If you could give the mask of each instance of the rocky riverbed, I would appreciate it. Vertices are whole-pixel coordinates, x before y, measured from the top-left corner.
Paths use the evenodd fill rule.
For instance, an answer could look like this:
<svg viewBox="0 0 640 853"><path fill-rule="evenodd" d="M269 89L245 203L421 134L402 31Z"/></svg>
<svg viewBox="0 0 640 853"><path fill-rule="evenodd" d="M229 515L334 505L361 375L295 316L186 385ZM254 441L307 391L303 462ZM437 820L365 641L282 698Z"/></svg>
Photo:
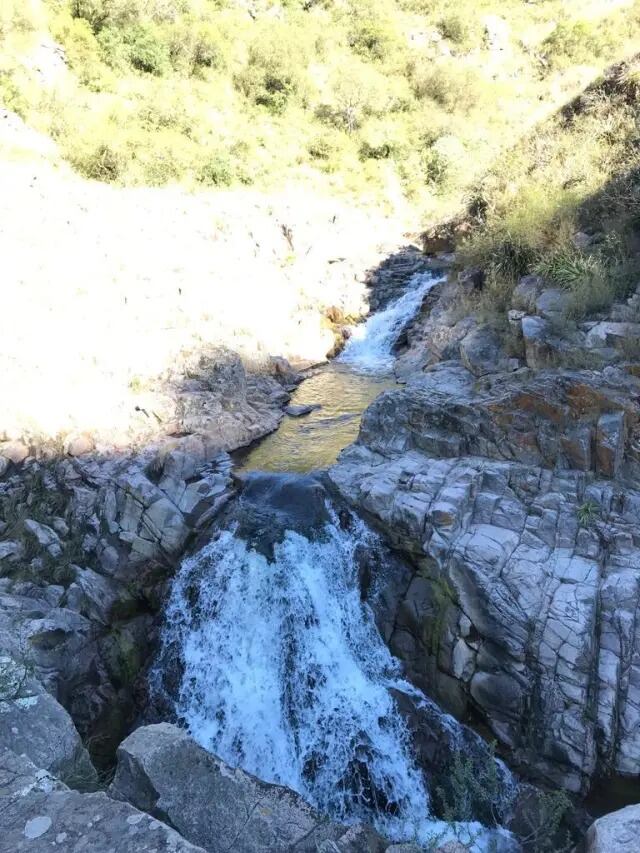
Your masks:
<svg viewBox="0 0 640 853"><path fill-rule="evenodd" d="M633 779L640 771L638 582L640 513L638 428L640 385L630 343L637 339L633 300L564 338L553 318L561 297L538 280L523 280L509 315L516 344L507 352L494 330L459 312L458 296L482 285L478 272L466 271L426 292L417 319L400 333L396 371L404 386L385 392L365 411L357 442L345 450L323 481L329 500L365 519L382 537L383 558L361 562L361 595L372 606L382 638L402 664L409 689L394 699L432 786L445 780L460 740L447 745L439 707L493 736L512 769L537 785L564 788L578 799L608 774ZM14 439L0 446L0 704L1 850L82 849L102 850L382 851L406 853L417 848L392 842L372 829L329 819L290 790L258 780L205 751L181 729L166 722L135 728L149 708L148 667L155 655L168 584L184 554L200 547L233 519L247 487L235 480L228 452L276 428L299 376L282 360L274 360L268 374L253 375L230 350L214 350L197 362L174 435L134 451L99 455L80 443L57 449ZM597 821L584 842L588 851L634 850L636 806ZM379 269L371 281L376 306L385 307L428 262L415 253ZM416 715L411 690L418 688L434 702ZM469 729L459 728L467 754L483 744ZM595 364L597 369L576 368L578 352Z"/></svg>

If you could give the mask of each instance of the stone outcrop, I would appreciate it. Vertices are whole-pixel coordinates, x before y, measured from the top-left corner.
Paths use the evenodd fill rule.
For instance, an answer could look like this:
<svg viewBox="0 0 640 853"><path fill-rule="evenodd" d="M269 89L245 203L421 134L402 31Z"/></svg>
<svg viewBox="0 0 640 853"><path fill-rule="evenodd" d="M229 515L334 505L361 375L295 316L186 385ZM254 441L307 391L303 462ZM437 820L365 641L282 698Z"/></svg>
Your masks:
<svg viewBox="0 0 640 853"><path fill-rule="evenodd" d="M109 853L116 850L120 853L203 853L203 849L188 842L170 827L127 803L115 801L102 792L82 793L70 789L60 781L25 758L7 749L0 749L0 810L2 826L0 849L12 853L46 853L52 850L89 850L93 853Z"/></svg>
<svg viewBox="0 0 640 853"><path fill-rule="evenodd" d="M112 796L125 800L172 825L186 838L213 853L221 853L232 848L240 853L278 853L292 850L313 853L324 843L327 850L348 850L344 843L354 830L331 822L311 808L301 797L286 788L265 783L239 769L233 769L195 743L185 732L170 724L158 724L138 729L121 744L117 754L118 764L111 790ZM360 843L355 849L381 853L387 845L375 832L359 829Z"/></svg>
<svg viewBox="0 0 640 853"><path fill-rule="evenodd" d="M70 711L83 736L100 739L105 753L114 748L135 704L136 679L144 666L154 639L154 615L163 600L165 578L185 550L186 542L220 511L232 493L230 457L220 451L220 440L194 434L135 453L107 456L90 455L38 461L27 457L20 469L0 483L3 547L0 551L0 648L30 670L43 686Z"/></svg>
<svg viewBox="0 0 640 853"><path fill-rule="evenodd" d="M70 717L64 709L37 681L27 670L25 666L5 655L0 657L0 750L9 750L27 757L38 767L54 775L74 788L90 790L96 787L98 780L96 771Z"/></svg>
<svg viewBox="0 0 640 853"><path fill-rule="evenodd" d="M638 850L640 835L640 805L632 805L604 816L595 821L588 831L584 844L585 853L634 853Z"/></svg>
<svg viewBox="0 0 640 853"><path fill-rule="evenodd" d="M638 480L638 381L617 371L598 375L586 371L501 374L478 381L459 363L444 363L412 377L404 390L384 393L364 414L358 444L344 452L329 476L342 495L384 532L389 541L411 558L417 570L407 588L398 595L391 649L404 660L411 678L461 718L481 718L524 768L574 791L583 791L597 772L637 774L640 767L640 736L637 730L640 632L637 628L640 496L633 486Z"/></svg>

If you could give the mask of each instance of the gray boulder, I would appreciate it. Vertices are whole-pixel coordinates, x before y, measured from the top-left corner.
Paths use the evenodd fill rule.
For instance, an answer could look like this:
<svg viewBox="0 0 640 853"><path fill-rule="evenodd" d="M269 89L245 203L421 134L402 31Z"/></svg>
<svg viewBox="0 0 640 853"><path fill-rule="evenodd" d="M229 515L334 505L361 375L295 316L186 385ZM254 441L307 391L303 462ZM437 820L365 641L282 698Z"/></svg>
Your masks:
<svg viewBox="0 0 640 853"><path fill-rule="evenodd" d="M328 818L319 814L298 795L286 788L265 783L239 769L233 769L198 745L186 732L170 724L157 724L138 729L123 742L117 752L117 769L110 791L115 798L125 800L172 825L186 838L213 853L222 853L232 848L239 853L276 853L294 850L314 853L323 842L333 842L339 851L348 849L339 845L345 834L354 830L330 822ZM370 840L357 848L361 852L384 850L384 843L373 831L367 830L364 836Z"/></svg>
<svg viewBox="0 0 640 853"><path fill-rule="evenodd" d="M38 768L24 756L19 756L10 750L0 749L0 809L2 828L0 839L0 850L9 853L49 853L53 850L68 851L90 851L94 853L197 853L205 853L202 849L186 841L172 828L127 804L113 800L103 793L81 793L71 790L44 770Z"/></svg>
<svg viewBox="0 0 640 853"><path fill-rule="evenodd" d="M502 347L499 336L488 326L482 326L471 330L460 343L460 353L461 359L466 368L478 377L504 370L516 369L519 365L518 359L509 359Z"/></svg>
<svg viewBox="0 0 640 853"><path fill-rule="evenodd" d="M637 853L640 846L640 805L632 805L601 817L595 821L588 831L585 842L585 853Z"/></svg>
<svg viewBox="0 0 640 853"><path fill-rule="evenodd" d="M36 766L49 772L74 787L91 790L97 783L97 773L70 717L61 705L28 673L26 667L3 654L0 658L0 749L10 749L29 758Z"/></svg>

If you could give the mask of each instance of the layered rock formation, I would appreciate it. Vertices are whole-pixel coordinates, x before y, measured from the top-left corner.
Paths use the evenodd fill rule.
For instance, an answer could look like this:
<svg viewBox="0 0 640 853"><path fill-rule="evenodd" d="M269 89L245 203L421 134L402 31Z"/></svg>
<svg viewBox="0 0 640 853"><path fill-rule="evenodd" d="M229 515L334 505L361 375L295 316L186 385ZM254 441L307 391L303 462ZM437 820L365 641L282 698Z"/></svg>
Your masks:
<svg viewBox="0 0 640 853"><path fill-rule="evenodd" d="M576 792L585 791L598 773L637 774L640 768L639 687L640 631L638 625L640 546L639 442L640 381L616 366L599 371L546 369L538 371L506 356L500 345L471 318L458 319L453 311L452 284L444 285L409 336L410 345L398 366L408 380L405 389L383 394L364 415L358 443L344 452L329 476L341 494L415 564L415 574L405 589L395 589L395 620L387 636L393 651L404 660L411 678L461 718L483 721L521 766L537 776Z"/></svg>

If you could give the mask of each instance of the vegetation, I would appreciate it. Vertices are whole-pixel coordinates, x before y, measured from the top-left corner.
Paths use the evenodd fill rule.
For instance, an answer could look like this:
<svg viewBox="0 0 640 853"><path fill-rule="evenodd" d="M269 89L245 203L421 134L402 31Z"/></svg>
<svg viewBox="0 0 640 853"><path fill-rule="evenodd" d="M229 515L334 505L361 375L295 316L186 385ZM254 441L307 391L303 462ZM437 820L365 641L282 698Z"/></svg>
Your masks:
<svg viewBox="0 0 640 853"><path fill-rule="evenodd" d="M640 267L637 251L637 233L640 222L640 159L639 152L640 64L636 59L620 67L602 83L591 87L574 103L518 145L476 186L471 207L474 226L462 252L464 262L481 265L487 272L487 283L479 305L490 314L503 313L511 304L511 295L520 275L538 273L552 285L566 289L570 295L568 318L578 320L605 310L614 299L624 297L639 283Z"/></svg>
<svg viewBox="0 0 640 853"><path fill-rule="evenodd" d="M588 19L582 4L552 0L539 4L508 0L455 3L449 0L217 0L7 0L0 13L0 101L57 141L65 158L87 178L129 184L162 184L174 181L207 186L251 184L269 188L293 178L376 202L403 199L420 204L425 217L453 212L463 192L541 112L551 111L612 60L628 52L640 29L640 3L611 13L609 3L591 4ZM63 46L68 70L41 71L33 56L44 35ZM495 44L495 16L503 20L503 43Z"/></svg>
<svg viewBox="0 0 640 853"><path fill-rule="evenodd" d="M438 815L449 825L451 831L434 838L430 849L438 848L446 835L454 834L463 845L471 847L479 834L468 828L468 824L479 821L486 827L505 826L513 830L526 853L567 853L572 847L570 836L562 824L572 805L569 796L561 790L531 792L527 802L514 809L515 790L510 787L499 762L495 757L495 741L484 755L475 757L467 752L456 752L450 767L446 787L438 787L436 791L436 806ZM510 826L514 813L518 814L514 824Z"/></svg>

